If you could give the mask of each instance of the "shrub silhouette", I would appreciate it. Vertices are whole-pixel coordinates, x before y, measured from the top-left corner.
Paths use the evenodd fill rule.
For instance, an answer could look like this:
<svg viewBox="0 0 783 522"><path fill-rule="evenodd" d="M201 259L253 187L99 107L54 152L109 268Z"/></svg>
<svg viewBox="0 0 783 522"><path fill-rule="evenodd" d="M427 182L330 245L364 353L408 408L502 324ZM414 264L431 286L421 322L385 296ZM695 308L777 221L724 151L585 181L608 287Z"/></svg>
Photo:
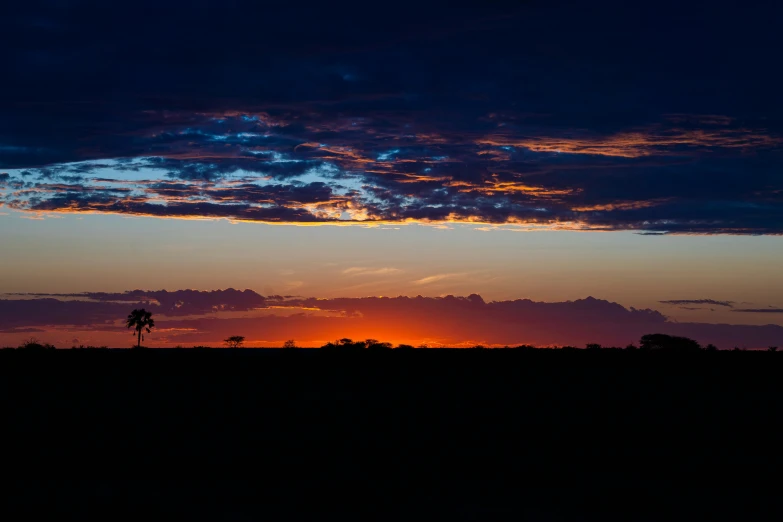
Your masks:
<svg viewBox="0 0 783 522"><path fill-rule="evenodd" d="M151 329L155 327L154 321L152 318L152 313L143 309L134 309L128 316L126 322L127 328L132 328L136 330L138 338L137 344L137 348L141 348L141 342L143 339L142 332L150 333Z"/></svg>
<svg viewBox="0 0 783 522"><path fill-rule="evenodd" d="M373 351L386 351L392 349L392 344L387 342L381 342L377 340L373 339L367 339L365 342L366 349Z"/></svg>
<svg viewBox="0 0 783 522"><path fill-rule="evenodd" d="M351 338L344 338L326 344L320 348L327 351L332 351L342 353L354 353L363 351L366 347L366 343L363 341L354 342Z"/></svg>
<svg viewBox="0 0 783 522"><path fill-rule="evenodd" d="M228 348L241 348L245 340L245 336L231 336L223 341Z"/></svg>
<svg viewBox="0 0 783 522"><path fill-rule="evenodd" d="M684 337L672 336L664 334L649 334L642 336L639 347L643 350L653 350L679 352L691 352L700 351L701 347L698 342L692 339Z"/></svg>
<svg viewBox="0 0 783 522"><path fill-rule="evenodd" d="M295 341L292 339L290 339L284 342L283 348L288 349L293 349L297 348Z"/></svg>
<svg viewBox="0 0 783 522"><path fill-rule="evenodd" d="M33 337L25 340L18 348L22 350L40 351L47 350L52 350L56 348L52 345L47 343L42 344L37 338Z"/></svg>

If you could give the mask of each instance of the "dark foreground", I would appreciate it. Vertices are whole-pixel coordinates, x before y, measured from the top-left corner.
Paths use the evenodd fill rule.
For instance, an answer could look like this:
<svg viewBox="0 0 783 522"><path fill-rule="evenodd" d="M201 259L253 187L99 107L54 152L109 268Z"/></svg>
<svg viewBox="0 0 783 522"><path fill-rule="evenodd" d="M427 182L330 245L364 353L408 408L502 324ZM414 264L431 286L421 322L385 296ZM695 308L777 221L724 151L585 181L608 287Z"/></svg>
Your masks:
<svg viewBox="0 0 783 522"><path fill-rule="evenodd" d="M778 520L781 515L783 353L709 352L680 356L664 353L580 351L424 350L345 354L310 351L100 351L74 350L42 353L0 352L0 407L2 411L3 510L17 513L6 520L58 519L149 520L446 520L617 521Z"/></svg>

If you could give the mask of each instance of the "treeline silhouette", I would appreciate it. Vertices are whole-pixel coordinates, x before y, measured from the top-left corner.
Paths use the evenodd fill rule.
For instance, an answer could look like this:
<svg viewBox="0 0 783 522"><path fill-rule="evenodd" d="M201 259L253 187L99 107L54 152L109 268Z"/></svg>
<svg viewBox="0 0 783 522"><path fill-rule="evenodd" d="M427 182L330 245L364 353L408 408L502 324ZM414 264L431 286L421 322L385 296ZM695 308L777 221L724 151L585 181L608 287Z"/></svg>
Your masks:
<svg viewBox="0 0 783 522"><path fill-rule="evenodd" d="M676 354L690 354L706 351L711 352L719 350L713 343L702 347L696 340L685 337L673 336L665 334L648 334L641 337L638 345L630 344L624 347L606 347L596 343L589 343L583 348L568 346L538 347L530 345L509 346L488 348L482 345L460 349L475 350L516 350L520 351L539 350L564 350L568 351L582 349L593 352L597 350L628 351L649 351L664 352ZM388 342L383 342L373 338L357 341L347 338L343 338L326 344L319 348L325 352L346 354L350 353L375 352L382 352L394 350L404 351L430 349L426 344L416 347L406 344L400 344L396 346ZM43 343L35 338L31 338L22 342L17 348L10 347L2 348L6 350L24 350L37 351L52 350L56 347L47 343ZM237 335L225 339L223 343L227 349L239 349L244 348L245 337ZM108 349L107 345L98 347L80 345L71 347L71 349ZM293 340L287 340L282 347L289 350L299 348ZM189 349L212 349L210 346L197 345ZM777 352L778 346L769 346L766 351ZM735 346L732 351L747 351ZM141 334L139 333L139 344L134 348L142 348L140 344ZM174 349L188 349L182 346L178 346Z"/></svg>

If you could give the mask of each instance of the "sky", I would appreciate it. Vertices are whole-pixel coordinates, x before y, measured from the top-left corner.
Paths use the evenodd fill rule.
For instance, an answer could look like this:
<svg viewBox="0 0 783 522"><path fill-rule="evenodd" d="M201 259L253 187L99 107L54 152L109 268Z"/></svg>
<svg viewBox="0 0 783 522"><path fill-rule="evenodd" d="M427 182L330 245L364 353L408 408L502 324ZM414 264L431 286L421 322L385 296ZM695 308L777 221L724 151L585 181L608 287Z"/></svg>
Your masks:
<svg viewBox="0 0 783 522"><path fill-rule="evenodd" d="M598 2L577 6L556 2L487 2L468 8L426 2L382 4L215 2L84 2L63 0L5 4L0 15L0 300L0 345L13 346L30 336L65 347L74 344L131 345L121 319L142 303L160 318L150 345L219 344L224 335L246 335L250 346L275 346L290 338L309 346L346 336L435 345L631 343L650 330L687 334L723 347L779 344L783 330L783 105L779 100L780 5L750 2Z"/></svg>

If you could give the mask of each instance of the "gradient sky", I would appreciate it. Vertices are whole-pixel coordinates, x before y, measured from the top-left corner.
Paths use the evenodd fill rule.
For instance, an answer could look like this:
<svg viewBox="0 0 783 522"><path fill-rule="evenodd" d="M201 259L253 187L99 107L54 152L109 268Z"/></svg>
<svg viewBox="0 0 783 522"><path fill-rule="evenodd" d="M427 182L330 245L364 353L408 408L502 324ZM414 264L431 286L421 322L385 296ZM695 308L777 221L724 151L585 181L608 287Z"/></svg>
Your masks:
<svg viewBox="0 0 783 522"><path fill-rule="evenodd" d="M409 301L392 301L402 315L397 329L374 321L363 300L350 305L336 299L368 296L482 296L465 302L471 314L496 314L492 301L583 302L588 309L605 310L587 297L657 313L638 324L663 331L675 324L783 325L783 104L779 100L783 37L777 27L783 7L752 2L600 2L577 8L556 2L483 3L479 8L403 2L359 9L330 4L263 5L250 2L26 2L4 7L0 17L0 308L18 310L20 300L39 303L0 322L0 344L14 345L29 334L58 343L126 343L125 333L94 309L91 322L53 313L46 298L61 302L105 303L95 292L116 294L112 300L127 308L151 296L122 291L253 289L262 300L235 302L233 294L205 294L212 304L197 307L198 324L180 324L185 320L156 300L164 329L155 343L216 343L230 328L243 328L255 345L271 345L298 336L311 344L339 335L337 327L393 341L426 342L426 330L414 326ZM628 317L616 315L599 330L578 326L588 315L576 309L555 309L574 324L571 336L536 331L533 324L494 337L480 329L448 334L453 302L426 301L444 314L433 343L631 342L639 338L616 325ZM289 296L284 308L313 316L314 323L270 326L262 316L282 303L259 296ZM746 335L750 346L773 342L779 330L731 330ZM688 332L718 340L733 336L694 326ZM342 323L356 305L367 324ZM301 300L308 297L329 298L335 309ZM204 326L204 318L227 322L224 329ZM245 314L244 323L234 325L231 313ZM526 321L511 313L504 322L521 324Z"/></svg>

